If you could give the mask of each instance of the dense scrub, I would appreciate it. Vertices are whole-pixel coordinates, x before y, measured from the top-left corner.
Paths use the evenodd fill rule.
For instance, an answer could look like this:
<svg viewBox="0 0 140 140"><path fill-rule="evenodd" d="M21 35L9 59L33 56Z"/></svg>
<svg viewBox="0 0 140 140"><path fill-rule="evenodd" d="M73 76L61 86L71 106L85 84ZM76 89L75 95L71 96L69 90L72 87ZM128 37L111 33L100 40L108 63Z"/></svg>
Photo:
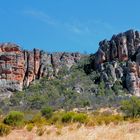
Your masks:
<svg viewBox="0 0 140 140"><path fill-rule="evenodd" d="M11 129L22 128L24 128L23 127L27 129L27 131L31 131L35 128L36 132L38 136L42 136L46 132L45 126L52 126L50 125L56 126L57 130L57 135L61 135L61 128L67 126L74 124L77 124L77 128L81 127L81 125L87 126L88 127L92 127L98 125L104 125L115 124L113 125L121 124L126 121L133 122L140 121L139 116L139 111L140 107L139 105L140 99L133 97L131 97L131 99L127 101L125 100L121 103L121 108L124 114L123 116L121 113L115 114L113 112L107 111L102 112L98 111L98 110L85 113L80 112L68 111L54 111L51 107L47 107L43 108L39 111L30 111L22 113L23 112L16 111L12 111L7 114L2 114L0 122L0 136L4 136L9 134L11 130ZM128 114L133 114L134 109L137 114L136 116L130 115ZM137 119L135 118L133 117L137 117ZM133 109L131 108L134 107Z"/></svg>
<svg viewBox="0 0 140 140"><path fill-rule="evenodd" d="M126 117L131 117L136 118L140 117L140 99L134 96L133 96L128 100L123 100L121 103L121 109L124 113Z"/></svg>
<svg viewBox="0 0 140 140"><path fill-rule="evenodd" d="M4 123L11 126L15 127L19 127L23 125L24 121L24 114L21 112L16 111L13 111L9 112L9 113L4 119Z"/></svg>
<svg viewBox="0 0 140 140"><path fill-rule="evenodd" d="M58 111L52 112L51 116L47 117L46 116L48 114L50 114L50 111L45 112L45 116L41 113L42 111L42 110L39 112L24 112L24 113L16 111L9 112L7 115L3 115L3 116L0 123L0 136L4 136L9 134L11 130L11 129L24 128L24 126L27 130L28 131L32 131L36 126L36 132L39 136L43 135L46 130L45 131L45 126L48 125L54 125L59 129L65 126L67 126L73 124L79 124L79 128L83 123L86 126L91 126L100 125L104 124L107 125L111 123L119 123L125 120L124 119L122 116L118 115L107 115L100 113L89 113L91 114L83 113L72 112ZM30 116L30 113L32 113L32 117L28 117ZM60 134L59 130L57 131L58 135Z"/></svg>
<svg viewBox="0 0 140 140"><path fill-rule="evenodd" d="M120 105L120 101L129 98L126 95L124 90L122 86L123 85L120 81L116 81L116 82L113 87L110 88L106 87L105 83L99 78L100 74L98 71L94 71L93 62L94 54L89 57L86 56L70 69L63 67L56 77L53 79L49 79L46 77L40 80L37 80L32 83L29 88L24 89L24 91L14 93L12 97L9 99L5 99L1 101L0 102L0 106L1 104L3 110L5 111L12 110L23 110L21 111L30 110L39 110L44 107L49 106L54 107L52 108L56 110L61 109L70 110L74 108L78 108L91 107L95 109L102 107L108 107L112 106L117 107Z"/></svg>

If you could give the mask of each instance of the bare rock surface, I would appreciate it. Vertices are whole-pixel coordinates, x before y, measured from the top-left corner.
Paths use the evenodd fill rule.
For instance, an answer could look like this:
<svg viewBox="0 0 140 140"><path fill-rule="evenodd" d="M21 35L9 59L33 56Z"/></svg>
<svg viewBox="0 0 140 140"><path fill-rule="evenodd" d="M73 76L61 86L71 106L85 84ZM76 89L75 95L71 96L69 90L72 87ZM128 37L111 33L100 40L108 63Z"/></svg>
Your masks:
<svg viewBox="0 0 140 140"><path fill-rule="evenodd" d="M23 87L29 86L31 82L35 80L35 79L39 79L46 76L49 78L54 78L52 77L57 76L57 74L62 67L65 66L69 68L79 60L81 56L79 53L64 53L66 52L60 53L54 53L50 54L46 52L41 51L37 49L35 49L31 51L22 50L18 45L9 43L3 43L5 44L0 44L0 87L1 91L22 91Z"/></svg>
<svg viewBox="0 0 140 140"><path fill-rule="evenodd" d="M130 30L123 33L121 33L117 35L113 35L113 37L108 41L109 40L104 40L99 43L99 47L100 46L96 54L95 55L95 68L101 71L101 77L105 77L106 82L110 77L114 78L109 82L114 82L118 79L123 79L123 81L125 84L129 92L135 95L140 96L140 32L132 30Z"/></svg>

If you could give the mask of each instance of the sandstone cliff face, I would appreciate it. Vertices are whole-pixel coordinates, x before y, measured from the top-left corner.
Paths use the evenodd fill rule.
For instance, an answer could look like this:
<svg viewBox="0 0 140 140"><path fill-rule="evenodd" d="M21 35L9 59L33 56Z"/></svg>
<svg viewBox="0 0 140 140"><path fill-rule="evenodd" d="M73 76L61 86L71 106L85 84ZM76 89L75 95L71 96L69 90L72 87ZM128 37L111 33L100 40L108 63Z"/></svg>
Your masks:
<svg viewBox="0 0 140 140"><path fill-rule="evenodd" d="M21 91L24 87L28 87L34 79L39 79L43 77L48 77L49 79L57 77L59 71L63 68L69 69L81 59L82 55L78 53L68 53L64 52L60 53L48 53L35 49L31 51L22 50L18 45L9 43L0 44L0 90L4 93L8 91ZM135 95L140 96L140 34L138 31L130 30L129 31L115 35L109 40L104 40L99 43L99 47L98 51L94 55L94 70L99 71L100 75L100 80L105 82L107 88L112 88L116 81L120 80L124 87L128 89L129 92Z"/></svg>
<svg viewBox="0 0 140 140"><path fill-rule="evenodd" d="M130 93L140 96L140 32L132 30L129 30L129 31L122 33L121 33L117 35L113 35L113 36L110 41L106 40L101 41L99 44L100 45L99 49L95 55L95 66L101 73L101 79L102 79L107 82L109 86L113 86L112 85L115 81L119 79L123 81ZM109 78L112 77L112 78L110 81Z"/></svg>
<svg viewBox="0 0 140 140"><path fill-rule="evenodd" d="M49 78L54 78L52 77L57 76L57 74L62 67L65 66L69 68L77 62L81 57L82 56L78 53L53 53L51 54L35 49L33 51L29 51L21 50L19 46L15 44L7 43L3 43L5 44L0 44L0 87L1 91L20 91L25 87L30 85L30 83L36 79L39 79L46 76Z"/></svg>

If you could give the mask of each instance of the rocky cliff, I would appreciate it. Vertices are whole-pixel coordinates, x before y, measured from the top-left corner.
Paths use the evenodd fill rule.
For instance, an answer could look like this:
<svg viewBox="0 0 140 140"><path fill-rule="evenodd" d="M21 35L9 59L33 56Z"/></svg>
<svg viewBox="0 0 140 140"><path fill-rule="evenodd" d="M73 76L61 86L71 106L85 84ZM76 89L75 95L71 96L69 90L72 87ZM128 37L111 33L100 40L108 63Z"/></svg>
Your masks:
<svg viewBox="0 0 140 140"><path fill-rule="evenodd" d="M135 95L140 96L140 32L132 30L130 30L123 33L121 33L117 35L113 35L113 37L108 41L109 40L104 40L99 43L99 47L100 46L96 54L95 55L95 65L94 67L100 71L100 78L104 81L105 81L107 86L111 87L117 80L121 80L126 88L127 88L129 92Z"/></svg>
<svg viewBox="0 0 140 140"><path fill-rule="evenodd" d="M18 45L9 43L3 43L5 44L0 44L0 87L1 91L5 92L8 91L21 91L24 87L29 86L30 83L36 79L39 79L46 76L49 78L54 78L52 77L57 76L57 74L62 67L67 67L68 69L80 59L81 55L78 53L64 53L66 52L60 53L48 53L35 49L31 51L22 50Z"/></svg>
<svg viewBox="0 0 140 140"><path fill-rule="evenodd" d="M82 55L78 53L65 53L67 52L59 53L49 53L35 49L31 51L22 50L18 45L9 43L0 44L0 88L3 93L10 91L21 91L24 87L28 87L32 81L36 79L40 79L43 77L47 77L51 79L57 76L60 70L64 68L69 69L81 59ZM140 96L140 32L132 30L127 31L114 36L109 40L104 40L99 43L99 48L97 52L93 55L94 57L90 65L93 65L92 69L95 73L96 71L100 74L97 82L93 80L93 84L98 85L102 80L105 84L105 88L110 89L115 85L116 81L118 81L123 84L123 88L126 88L130 93L135 95ZM92 91L95 92L97 88ZM90 67L85 67L84 69Z"/></svg>

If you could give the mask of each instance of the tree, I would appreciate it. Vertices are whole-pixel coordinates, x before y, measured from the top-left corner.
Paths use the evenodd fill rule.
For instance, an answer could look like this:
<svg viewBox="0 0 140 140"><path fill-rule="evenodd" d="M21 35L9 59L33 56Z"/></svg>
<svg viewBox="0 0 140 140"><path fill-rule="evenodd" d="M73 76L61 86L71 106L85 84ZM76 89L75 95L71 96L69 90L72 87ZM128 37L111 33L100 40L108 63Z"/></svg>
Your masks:
<svg viewBox="0 0 140 140"><path fill-rule="evenodd" d="M105 83L102 81L101 81L98 88L98 93L100 96L104 96L105 94Z"/></svg>
<svg viewBox="0 0 140 140"><path fill-rule="evenodd" d="M131 117L135 118L140 116L140 99L138 97L132 96L129 100L125 100L121 102L121 109L125 114L127 117Z"/></svg>
<svg viewBox="0 0 140 140"><path fill-rule="evenodd" d="M43 116L47 119L51 118L53 113L53 111L51 107L46 107L41 110L42 116Z"/></svg>
<svg viewBox="0 0 140 140"><path fill-rule="evenodd" d="M12 111L5 117L4 122L6 124L12 126L19 126L23 125L24 119L24 114L22 112L16 111Z"/></svg>

